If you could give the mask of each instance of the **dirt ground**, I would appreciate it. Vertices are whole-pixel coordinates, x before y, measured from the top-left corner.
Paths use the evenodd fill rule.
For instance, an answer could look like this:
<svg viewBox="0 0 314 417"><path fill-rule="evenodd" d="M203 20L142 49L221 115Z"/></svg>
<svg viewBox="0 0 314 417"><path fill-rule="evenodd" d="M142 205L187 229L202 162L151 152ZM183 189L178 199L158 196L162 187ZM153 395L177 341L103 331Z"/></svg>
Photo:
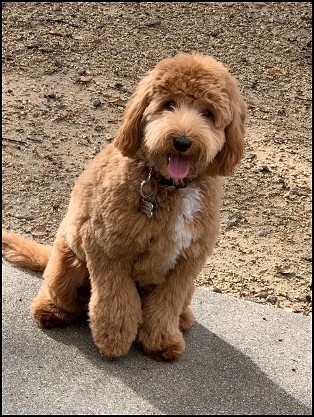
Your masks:
<svg viewBox="0 0 314 417"><path fill-rule="evenodd" d="M249 109L245 156L232 177L226 181L224 202L221 212L221 235L213 255L199 277L197 284L209 286L215 291L307 315L311 313L312 240L311 229L312 212L311 117L311 59L312 55L311 32L312 10L311 3L273 2L197 2L185 3L67 2L63 3L41 2L2 2L2 88L3 112L2 123L3 227L51 244L57 228L66 210L72 185L88 161L114 137L125 105L139 79L161 59L179 52L197 51L212 55L226 65L238 80Z"/></svg>

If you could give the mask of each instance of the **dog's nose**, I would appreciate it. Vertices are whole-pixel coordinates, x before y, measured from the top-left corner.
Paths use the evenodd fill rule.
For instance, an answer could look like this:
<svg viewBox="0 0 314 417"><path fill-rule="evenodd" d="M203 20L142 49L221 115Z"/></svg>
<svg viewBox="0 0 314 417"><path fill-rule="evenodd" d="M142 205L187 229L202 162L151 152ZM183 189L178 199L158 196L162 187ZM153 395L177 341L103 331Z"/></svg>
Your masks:
<svg viewBox="0 0 314 417"><path fill-rule="evenodd" d="M188 150L191 147L192 143L192 142L188 137L184 136L179 136L181 137L175 137L173 140L173 145L176 150L180 152L184 152Z"/></svg>

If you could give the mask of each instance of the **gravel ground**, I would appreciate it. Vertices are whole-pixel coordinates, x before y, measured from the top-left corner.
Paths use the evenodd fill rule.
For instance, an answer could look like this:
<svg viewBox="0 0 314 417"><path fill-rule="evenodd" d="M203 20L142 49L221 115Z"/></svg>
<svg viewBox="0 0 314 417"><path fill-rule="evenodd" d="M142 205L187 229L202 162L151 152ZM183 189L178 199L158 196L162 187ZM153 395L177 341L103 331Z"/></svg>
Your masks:
<svg viewBox="0 0 314 417"><path fill-rule="evenodd" d="M312 7L310 2L199 2L185 3L67 2L63 3L41 2L2 2L2 87L3 115L2 122L3 226L39 241L51 243L68 203L71 186L89 160L114 137L125 105L139 79L161 59L179 52L197 51L212 55L223 62L238 79L249 109L245 156L233 176L226 182L224 204L221 211L222 231L213 256L199 276L198 285L211 286L213 290L306 315L311 313L312 232L311 187L312 181L311 148L311 107Z"/></svg>

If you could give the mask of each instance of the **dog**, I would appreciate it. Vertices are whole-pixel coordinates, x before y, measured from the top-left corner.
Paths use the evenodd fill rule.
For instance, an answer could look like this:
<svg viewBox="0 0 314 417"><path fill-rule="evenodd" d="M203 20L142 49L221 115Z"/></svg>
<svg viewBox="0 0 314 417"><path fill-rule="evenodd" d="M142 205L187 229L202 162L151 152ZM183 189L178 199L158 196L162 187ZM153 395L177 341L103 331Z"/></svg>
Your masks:
<svg viewBox="0 0 314 417"><path fill-rule="evenodd" d="M127 104L116 137L89 164L77 180L71 193L68 210L59 227L52 247L42 245L11 232L2 231L3 256L14 264L37 271L43 271L44 281L31 306L32 315L40 327L47 328L69 324L78 319L88 318L93 340L102 355L109 358L126 355L134 341L148 355L157 360L172 361L178 359L185 350L184 332L194 324L195 320L191 307L195 280L212 252L220 230L220 210L223 194L223 177L230 175L243 156L247 107L236 80L222 63L209 56L198 53L181 53L162 60L142 78Z"/></svg>

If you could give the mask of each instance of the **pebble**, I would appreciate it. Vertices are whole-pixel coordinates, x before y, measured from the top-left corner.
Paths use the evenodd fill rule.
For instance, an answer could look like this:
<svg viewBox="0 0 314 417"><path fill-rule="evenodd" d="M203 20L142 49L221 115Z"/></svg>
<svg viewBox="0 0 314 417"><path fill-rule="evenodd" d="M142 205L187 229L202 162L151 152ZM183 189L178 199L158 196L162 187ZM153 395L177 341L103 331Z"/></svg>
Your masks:
<svg viewBox="0 0 314 417"><path fill-rule="evenodd" d="M266 297L266 301L267 301L274 305L276 304L278 300L277 296L273 295L269 295Z"/></svg>
<svg viewBox="0 0 314 417"><path fill-rule="evenodd" d="M48 47L39 47L38 49L42 52L46 53L50 53L55 51L55 49Z"/></svg>
<svg viewBox="0 0 314 417"><path fill-rule="evenodd" d="M266 291L261 291L257 293L256 296L256 297L261 298L262 298L266 299L269 295L270 294Z"/></svg>
<svg viewBox="0 0 314 417"><path fill-rule="evenodd" d="M146 23L145 22L145 26L151 27L160 25L161 24L161 20L159 19L155 19L150 21Z"/></svg>
<svg viewBox="0 0 314 417"><path fill-rule="evenodd" d="M44 97L52 99L55 99L56 98L56 94L54 92L50 92L46 94L45 93Z"/></svg>
<svg viewBox="0 0 314 417"><path fill-rule="evenodd" d="M260 167L259 170L260 172L267 173L271 172L270 168L266 165L264 165Z"/></svg>
<svg viewBox="0 0 314 417"><path fill-rule="evenodd" d="M258 234L258 236L262 237L266 237L268 234L269 236L270 230L268 229L262 229Z"/></svg>
<svg viewBox="0 0 314 417"><path fill-rule="evenodd" d="M210 286L208 287L207 287L210 291L218 293L222 293L222 290L215 286Z"/></svg>
<svg viewBox="0 0 314 417"><path fill-rule="evenodd" d="M100 99L95 99L93 102L93 106L96 108L101 106L102 104L102 103Z"/></svg>
<svg viewBox="0 0 314 417"><path fill-rule="evenodd" d="M78 80L80 82L85 84L90 83L93 79L93 77L91 76L80 76Z"/></svg>

